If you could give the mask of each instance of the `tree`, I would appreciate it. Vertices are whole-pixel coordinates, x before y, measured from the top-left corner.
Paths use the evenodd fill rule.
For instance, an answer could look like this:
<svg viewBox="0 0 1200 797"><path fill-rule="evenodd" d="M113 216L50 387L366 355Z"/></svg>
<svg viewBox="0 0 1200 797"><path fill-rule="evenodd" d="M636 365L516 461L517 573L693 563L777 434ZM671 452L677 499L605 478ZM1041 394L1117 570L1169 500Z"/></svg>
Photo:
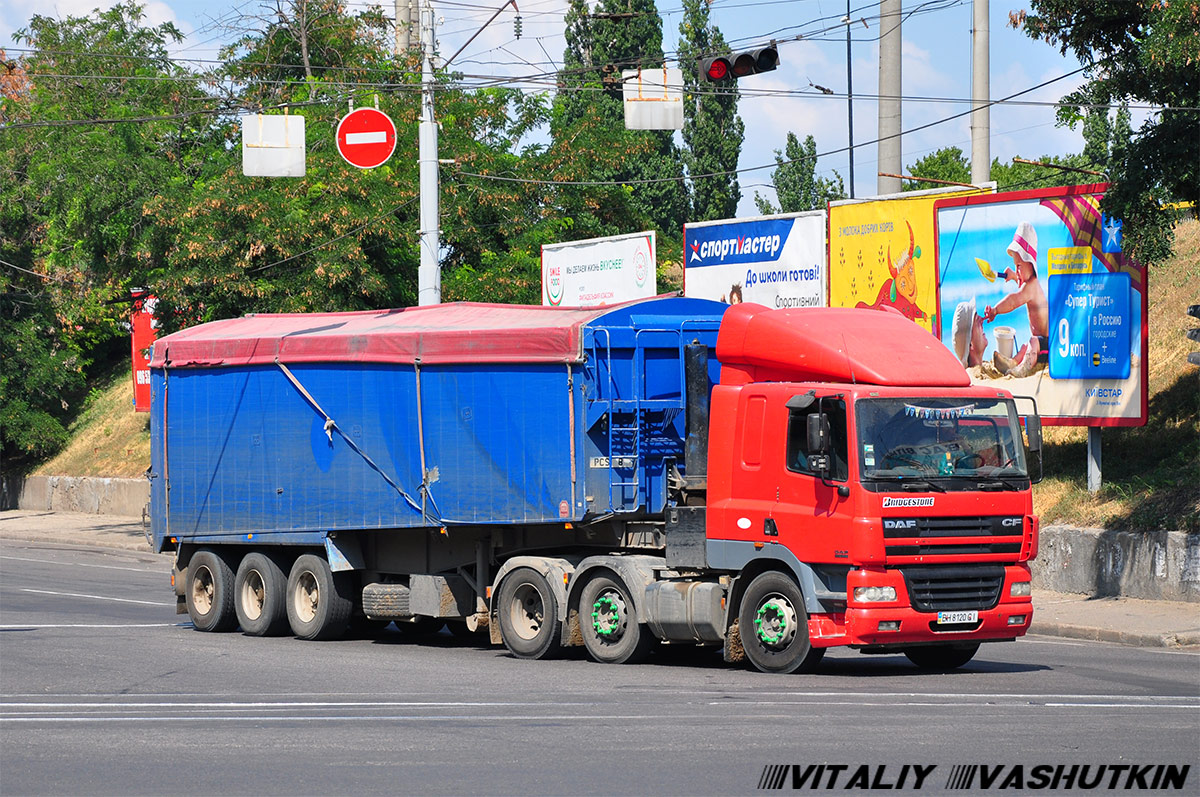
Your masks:
<svg viewBox="0 0 1200 797"><path fill-rule="evenodd" d="M1111 186L1102 203L1103 210L1125 221L1126 250L1146 261L1162 260L1170 253L1173 224L1181 212L1170 203L1192 202L1193 214L1200 205L1200 82L1200 4L1194 0L1166 2L1129 2L1125 0L1094 0L1085 4L1072 0L1031 0L1029 13L1012 13L1009 22L1029 35L1057 46L1062 53L1072 52L1085 67L1089 82L1063 99L1067 105L1059 111L1059 122L1072 126L1083 120L1083 106L1093 103L1112 105L1134 99L1160 107L1120 149L1109 170Z"/></svg>
<svg viewBox="0 0 1200 797"><path fill-rule="evenodd" d="M37 15L16 36L29 53L5 69L0 140L0 222L0 338L0 441L6 468L21 455L47 456L66 440L65 422L77 408L90 362L111 356L115 346L129 352L122 323L128 318L130 288L144 283L148 265L141 255L143 244L158 233L143 215L143 202L177 183L183 167L211 142L213 99L196 80L171 62L167 47L182 38L173 25L144 26L142 7L127 2L88 17L51 18Z"/></svg>
<svg viewBox="0 0 1200 797"><path fill-rule="evenodd" d="M971 183L969 162L960 148L951 146L940 149L921 158L908 168L908 175L958 183ZM934 184L922 183L918 181L906 181L901 190L910 191L934 187Z"/></svg>
<svg viewBox="0 0 1200 797"><path fill-rule="evenodd" d="M576 124L600 125L607 129L606 135L622 156L622 163L611 171L599 168L593 170L592 180L627 183L631 209L667 235L677 235L688 215L688 194L684 183L683 162L671 131L628 131L624 129L621 70L660 67L665 63L662 47L662 24L653 0L603 0L592 13L585 0L571 0L566 17L564 64L558 75L558 94L550 132L556 144L568 143Z"/></svg>
<svg viewBox="0 0 1200 797"><path fill-rule="evenodd" d="M679 43L678 58L684 77L684 124L682 135L686 148L683 154L691 182L691 220L700 221L734 217L741 195L736 170L744 135L744 123L737 114L739 96L735 81L730 87L707 83L699 73L699 59L731 52L721 32L709 19L709 4L700 0L684 0ZM706 178L696 177L705 174L719 175Z"/></svg>
<svg viewBox="0 0 1200 797"><path fill-rule="evenodd" d="M794 133L788 131L784 152L775 151L776 168L772 176L779 204L778 208L756 193L755 202L759 212L765 215L782 212L801 212L825 207L828 202L845 198L844 184L840 175L835 170L833 178L818 178L815 173L817 154L815 138L809 134L801 145Z"/></svg>

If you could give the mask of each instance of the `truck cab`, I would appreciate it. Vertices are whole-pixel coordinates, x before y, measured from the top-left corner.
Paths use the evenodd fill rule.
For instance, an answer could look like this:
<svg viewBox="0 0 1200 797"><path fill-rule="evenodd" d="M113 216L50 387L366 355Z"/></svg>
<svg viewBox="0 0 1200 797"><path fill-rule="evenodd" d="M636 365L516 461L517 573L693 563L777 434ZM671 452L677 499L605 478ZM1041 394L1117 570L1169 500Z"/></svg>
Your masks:
<svg viewBox="0 0 1200 797"><path fill-rule="evenodd" d="M722 379L712 392L707 521L708 566L741 573L732 603L741 606L739 634L747 655L761 669L774 658L778 668L804 665L780 656L790 633L796 636L795 653L813 663L824 648L840 645L872 652L903 652L919 664L950 667L969 660L982 641L1011 640L1027 631L1032 615L1029 562L1037 553L1037 519L1032 513L1031 474L1015 400L1005 392L971 386L960 364L931 336L915 334L911 322L887 312L864 313L834 309L762 312L766 308L733 308L726 314L717 346ZM801 590L752 595L755 571L778 568L795 576ZM1028 423L1034 451L1041 447L1035 418Z"/></svg>

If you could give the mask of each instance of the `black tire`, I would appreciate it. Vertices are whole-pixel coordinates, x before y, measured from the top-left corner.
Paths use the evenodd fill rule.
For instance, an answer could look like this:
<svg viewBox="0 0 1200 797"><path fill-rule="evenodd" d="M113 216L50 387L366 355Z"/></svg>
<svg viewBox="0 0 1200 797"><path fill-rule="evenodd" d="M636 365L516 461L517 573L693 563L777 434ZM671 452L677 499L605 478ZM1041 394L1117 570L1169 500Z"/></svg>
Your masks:
<svg viewBox="0 0 1200 797"><path fill-rule="evenodd" d="M768 673L812 672L823 658L824 649L812 647L808 633L807 616L802 593L796 583L784 573L769 570L752 579L742 599L739 611L739 626L741 642L750 663L760 671Z"/></svg>
<svg viewBox="0 0 1200 797"><path fill-rule="evenodd" d="M290 628L296 637L308 640L336 639L346 632L353 609L352 580L348 573L333 573L325 559L313 554L305 554L296 559L287 582L287 615Z"/></svg>
<svg viewBox="0 0 1200 797"><path fill-rule="evenodd" d="M587 653L597 662L617 664L641 662L645 660L653 648L656 640L647 627L642 624L628 589L617 577L597 576L584 585L580 598L580 628Z"/></svg>
<svg viewBox="0 0 1200 797"><path fill-rule="evenodd" d="M965 646L947 645L936 645L913 647L904 650L904 654L913 664L922 669L933 671L947 671L956 669L968 663L975 655L979 648L979 643Z"/></svg>
<svg viewBox="0 0 1200 797"><path fill-rule="evenodd" d="M500 586L495 603L502 639L507 649L517 658L540 659L550 657L559 651L561 643L561 624L558 619L558 606L553 591L544 576L531 568L519 567L508 574Z"/></svg>
<svg viewBox="0 0 1200 797"><path fill-rule="evenodd" d="M224 557L210 549L201 549L193 554L188 564L185 591L188 613L195 628L200 631L213 632L231 631L237 627L238 619L234 609L234 572Z"/></svg>
<svg viewBox="0 0 1200 797"><path fill-rule="evenodd" d="M244 557L238 568L234 583L234 601L237 618L243 633L253 636L266 636L284 634L288 627L286 600L287 590L287 577L278 563L272 557L260 552L252 552Z"/></svg>

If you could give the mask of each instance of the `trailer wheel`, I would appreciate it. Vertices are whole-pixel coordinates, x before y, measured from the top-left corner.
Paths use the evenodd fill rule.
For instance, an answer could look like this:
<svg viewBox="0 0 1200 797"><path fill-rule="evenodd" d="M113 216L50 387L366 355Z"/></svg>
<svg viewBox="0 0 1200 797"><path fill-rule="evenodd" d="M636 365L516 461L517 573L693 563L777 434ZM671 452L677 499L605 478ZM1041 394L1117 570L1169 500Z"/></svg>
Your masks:
<svg viewBox="0 0 1200 797"><path fill-rule="evenodd" d="M304 554L297 559L291 570L287 583L287 617L294 636L308 640L321 640L339 638L346 631L353 608L350 579L346 573L332 573L327 562L320 557L312 554Z"/></svg>
<svg viewBox="0 0 1200 797"><path fill-rule="evenodd" d="M777 571L767 571L755 577L748 587L742 601L739 613L739 623L741 642L747 657L759 671L770 673L812 672L823 657L824 649L811 647L807 625L807 616L801 591L791 578Z"/></svg>
<svg viewBox="0 0 1200 797"><path fill-rule="evenodd" d="M641 622L628 590L618 579L599 575L584 586L580 598L580 627L585 647L596 662L617 664L641 662L648 656L656 640Z"/></svg>
<svg viewBox="0 0 1200 797"><path fill-rule="evenodd" d="M287 629L286 595L287 591L287 577L278 563L268 555L257 551L245 556L238 568L234 583L235 607L238 620L244 633L253 636L279 635Z"/></svg>
<svg viewBox="0 0 1200 797"><path fill-rule="evenodd" d="M970 661L978 651L979 643L967 646L937 645L912 647L904 650L904 654L913 664L922 669L933 671L947 671L955 669L964 665Z"/></svg>
<svg viewBox="0 0 1200 797"><path fill-rule="evenodd" d="M237 625L238 619L234 609L234 573L225 559L211 549L202 549L193 554L188 565L185 590L188 613L195 628L200 631L215 632L233 630Z"/></svg>
<svg viewBox="0 0 1200 797"><path fill-rule="evenodd" d="M507 649L517 658L536 659L547 658L560 650L561 625L558 619L558 605L552 590L545 577L531 568L519 567L506 576L497 595L496 605L502 639Z"/></svg>

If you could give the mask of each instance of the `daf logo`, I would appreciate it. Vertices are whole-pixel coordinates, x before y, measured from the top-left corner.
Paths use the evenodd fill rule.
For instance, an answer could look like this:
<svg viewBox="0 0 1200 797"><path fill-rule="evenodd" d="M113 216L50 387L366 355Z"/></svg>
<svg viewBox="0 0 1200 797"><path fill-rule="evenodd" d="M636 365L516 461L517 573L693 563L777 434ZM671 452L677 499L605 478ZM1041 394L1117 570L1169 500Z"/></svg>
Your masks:
<svg viewBox="0 0 1200 797"><path fill-rule="evenodd" d="M883 522L885 529L912 529L917 527L918 523L917 519L885 519Z"/></svg>
<svg viewBox="0 0 1200 797"><path fill-rule="evenodd" d="M1016 527L1022 525L1022 518L1018 517L1009 517L1005 518L1001 518L1000 523L1002 527Z"/></svg>

